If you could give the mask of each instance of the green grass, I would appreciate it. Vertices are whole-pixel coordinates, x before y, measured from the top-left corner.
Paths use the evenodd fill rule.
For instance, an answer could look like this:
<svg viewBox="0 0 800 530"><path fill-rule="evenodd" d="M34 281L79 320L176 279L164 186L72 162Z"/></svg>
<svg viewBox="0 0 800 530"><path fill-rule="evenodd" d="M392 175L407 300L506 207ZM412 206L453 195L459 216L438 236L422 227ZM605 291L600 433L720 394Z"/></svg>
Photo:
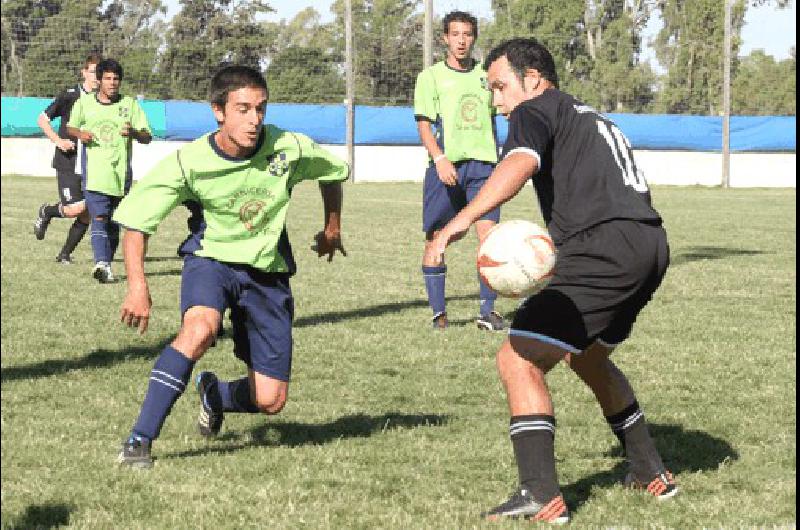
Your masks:
<svg viewBox="0 0 800 530"><path fill-rule="evenodd" d="M455 324L442 334L431 331L421 275L420 184L408 183L346 185L344 242L350 256L327 264L308 249L322 221L321 202L314 184L297 188L288 224L300 270L293 282L297 310L293 377L288 406L278 417L228 415L220 439L208 442L196 435L197 395L192 389L176 404L154 448L156 467L144 472L116 468L115 457L138 412L153 361L178 328L180 267L174 249L185 234L186 210L176 210L152 239L147 268L154 304L151 329L141 337L116 322L126 284L100 285L90 277L91 253L87 236L70 268L53 262L69 224L55 219L44 242L35 241L30 229L38 203L55 196L55 179L2 176L2 524L4 528L69 526L79 528L528 528L522 521L484 525L475 514L503 499L515 487L516 471L507 431L508 417L503 391L495 373L494 353L503 336L479 331L472 322L477 310L473 234L449 250L448 311ZM620 451L589 391L562 365L549 376L558 422L556 445L559 479L576 527L753 527L796 525L796 297L796 190L734 190L657 187L653 194L669 231L673 262L661 290L640 317L633 334L614 356L635 386L663 456L683 490L672 502L660 503L617 485L624 473ZM243 374L243 366L233 357L231 339L223 338L198 365L229 379ZM538 217L532 190L526 189L504 209L504 219ZM503 298L497 307L509 317L517 303Z"/></svg>

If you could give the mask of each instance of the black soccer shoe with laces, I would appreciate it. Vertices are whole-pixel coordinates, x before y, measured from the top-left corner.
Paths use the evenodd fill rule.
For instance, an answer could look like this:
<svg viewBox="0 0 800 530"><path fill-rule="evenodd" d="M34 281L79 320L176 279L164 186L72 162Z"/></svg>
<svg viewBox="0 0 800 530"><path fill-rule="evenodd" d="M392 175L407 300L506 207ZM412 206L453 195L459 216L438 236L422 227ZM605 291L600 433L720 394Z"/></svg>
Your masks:
<svg viewBox="0 0 800 530"><path fill-rule="evenodd" d="M638 490L643 490L653 496L660 501L666 500L676 495L679 491L671 472L666 471L658 474L648 482L640 480L630 471L623 480L623 485L628 488Z"/></svg>
<svg viewBox="0 0 800 530"><path fill-rule="evenodd" d="M476 326L480 329L491 331L500 331L504 330L506 326L504 320L500 314L495 311L492 311L488 314L479 316L476 320Z"/></svg>
<svg viewBox="0 0 800 530"><path fill-rule="evenodd" d="M211 405L221 406L221 400L219 397L219 382L217 376L211 372L203 371L196 377L196 387L200 396L200 403L201 407L197 422L199 434L207 438L215 437L219 434L224 418L224 414L221 410L215 411Z"/></svg>
<svg viewBox="0 0 800 530"><path fill-rule="evenodd" d="M70 265L74 263L73 260L69 254L60 254L56 257L55 261L58 263L65 265Z"/></svg>
<svg viewBox="0 0 800 530"><path fill-rule="evenodd" d="M131 435L123 444L117 460L119 464L127 467L144 469L153 467L153 460L151 456L151 441L134 435Z"/></svg>
<svg viewBox="0 0 800 530"><path fill-rule="evenodd" d="M33 231L35 236L37 240L43 240L49 224L52 219L48 216L47 216L44 210L48 205L45 203L40 206L38 211L37 218L34 223L33 227Z"/></svg>
<svg viewBox="0 0 800 530"><path fill-rule="evenodd" d="M489 520L498 520L506 517L514 519L520 518L546 522L554 524L566 524L570 518L568 509L561 495L555 497L546 503L541 503L535 500L530 491L522 487L511 495L507 501L492 509L481 514L482 518Z"/></svg>

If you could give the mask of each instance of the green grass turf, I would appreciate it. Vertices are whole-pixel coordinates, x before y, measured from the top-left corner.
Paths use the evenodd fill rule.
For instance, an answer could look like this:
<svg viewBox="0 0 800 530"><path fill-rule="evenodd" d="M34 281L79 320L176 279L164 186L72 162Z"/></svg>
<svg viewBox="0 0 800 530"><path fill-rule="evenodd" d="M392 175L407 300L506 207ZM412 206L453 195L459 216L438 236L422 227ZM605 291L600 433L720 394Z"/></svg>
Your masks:
<svg viewBox="0 0 800 530"><path fill-rule="evenodd" d="M504 335L478 331L473 322L477 309L473 235L448 250L448 309L453 325L443 333L431 330L421 274L420 185L412 182L346 185L343 241L350 256L328 263L315 257L309 247L323 219L317 186L304 183L295 192L288 225L300 271L292 282L296 300L295 353L289 403L279 417L228 415L220 439L206 442L196 434L197 395L193 388L176 404L154 448L157 463L152 471L119 470L114 459L138 412L153 361L177 330L180 268L174 249L185 234L186 209L175 210L152 239L146 267L154 301L151 329L142 337L117 324L125 284L100 285L90 277L91 253L87 235L70 267L53 262L70 223L55 219L44 242L35 241L30 228L40 201L55 198L55 179L2 176L2 524L4 528L69 526L79 528L528 528L522 521L485 525L475 514L505 499L517 483L504 394L495 372L494 352ZM558 419L556 448L559 479L576 527L766 527L795 525L796 471L796 246L796 190L734 190L656 187L653 199L665 218L672 248L672 264L661 290L640 317L632 336L614 355L633 383L664 458L680 484L681 494L665 504L619 487L624 465L615 441L588 390L562 365L548 376ZM241 376L244 367L233 357L231 338L222 338L198 365L227 379ZM532 190L527 188L504 208L503 218L539 218ZM509 317L517 302L502 298L497 307Z"/></svg>

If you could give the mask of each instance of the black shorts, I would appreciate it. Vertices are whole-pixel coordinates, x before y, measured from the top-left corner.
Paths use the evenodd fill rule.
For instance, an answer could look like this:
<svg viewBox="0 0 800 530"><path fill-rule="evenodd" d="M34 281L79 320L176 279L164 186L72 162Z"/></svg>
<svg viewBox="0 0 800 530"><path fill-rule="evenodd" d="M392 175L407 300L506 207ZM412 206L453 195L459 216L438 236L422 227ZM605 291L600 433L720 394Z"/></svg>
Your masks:
<svg viewBox="0 0 800 530"><path fill-rule="evenodd" d="M662 226L626 220L614 220L597 225L575 235L558 247L554 275L544 289L524 300L517 312L509 331L510 335L537 339L559 346L572 353L579 353L596 341L612 347L624 341L629 335L639 312L647 304L662 281L669 263L669 250L666 233Z"/></svg>
<svg viewBox="0 0 800 530"><path fill-rule="evenodd" d="M61 204L66 205L74 204L84 200L84 196L82 187L81 176L73 170L69 170L57 169L57 179Z"/></svg>

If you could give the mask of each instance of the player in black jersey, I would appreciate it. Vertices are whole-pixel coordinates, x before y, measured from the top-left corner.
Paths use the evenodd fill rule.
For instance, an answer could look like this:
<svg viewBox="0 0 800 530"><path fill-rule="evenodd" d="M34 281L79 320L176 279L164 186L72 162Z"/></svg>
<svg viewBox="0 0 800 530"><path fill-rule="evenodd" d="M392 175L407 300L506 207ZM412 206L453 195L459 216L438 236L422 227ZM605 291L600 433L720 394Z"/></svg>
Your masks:
<svg viewBox="0 0 800 530"><path fill-rule="evenodd" d="M629 382L609 357L615 347L627 338L639 311L646 305L661 282L669 263L669 250L660 215L652 208L647 184L633 158L629 142L613 122L559 89L554 62L548 50L534 39L512 39L491 50L485 62L494 105L510 122L502 160L480 192L441 232L430 252L441 255L448 244L462 237L477 218L515 196L530 178L533 182L544 219L558 250L553 278L544 289L524 301L515 315L508 337L497 353L497 368L506 390L511 415L510 435L518 467L520 486L508 501L483 514L485 518L522 517L558 523L570 520L557 480L554 456L555 420L551 398L545 382L546 373L562 359L591 388L614 434L619 438L630 467L624 483L644 489L661 500L677 493L675 482L659 456Z"/></svg>
<svg viewBox="0 0 800 530"><path fill-rule="evenodd" d="M74 104L81 95L97 89L98 81L95 75L96 66L102 60L98 54L90 54L81 68L82 83L69 87L52 101L39 117L37 123L44 133L56 146L52 167L56 170L60 201L49 206L46 202L40 206L34 226L34 234L38 240L44 239L47 228L52 218L75 218L63 247L56 258L57 263L71 264L71 254L83 237L91 221L85 204L80 174L76 173L76 164L78 156L78 140L67 133L66 128ZM50 122L57 117L61 119L58 132L54 130Z"/></svg>

